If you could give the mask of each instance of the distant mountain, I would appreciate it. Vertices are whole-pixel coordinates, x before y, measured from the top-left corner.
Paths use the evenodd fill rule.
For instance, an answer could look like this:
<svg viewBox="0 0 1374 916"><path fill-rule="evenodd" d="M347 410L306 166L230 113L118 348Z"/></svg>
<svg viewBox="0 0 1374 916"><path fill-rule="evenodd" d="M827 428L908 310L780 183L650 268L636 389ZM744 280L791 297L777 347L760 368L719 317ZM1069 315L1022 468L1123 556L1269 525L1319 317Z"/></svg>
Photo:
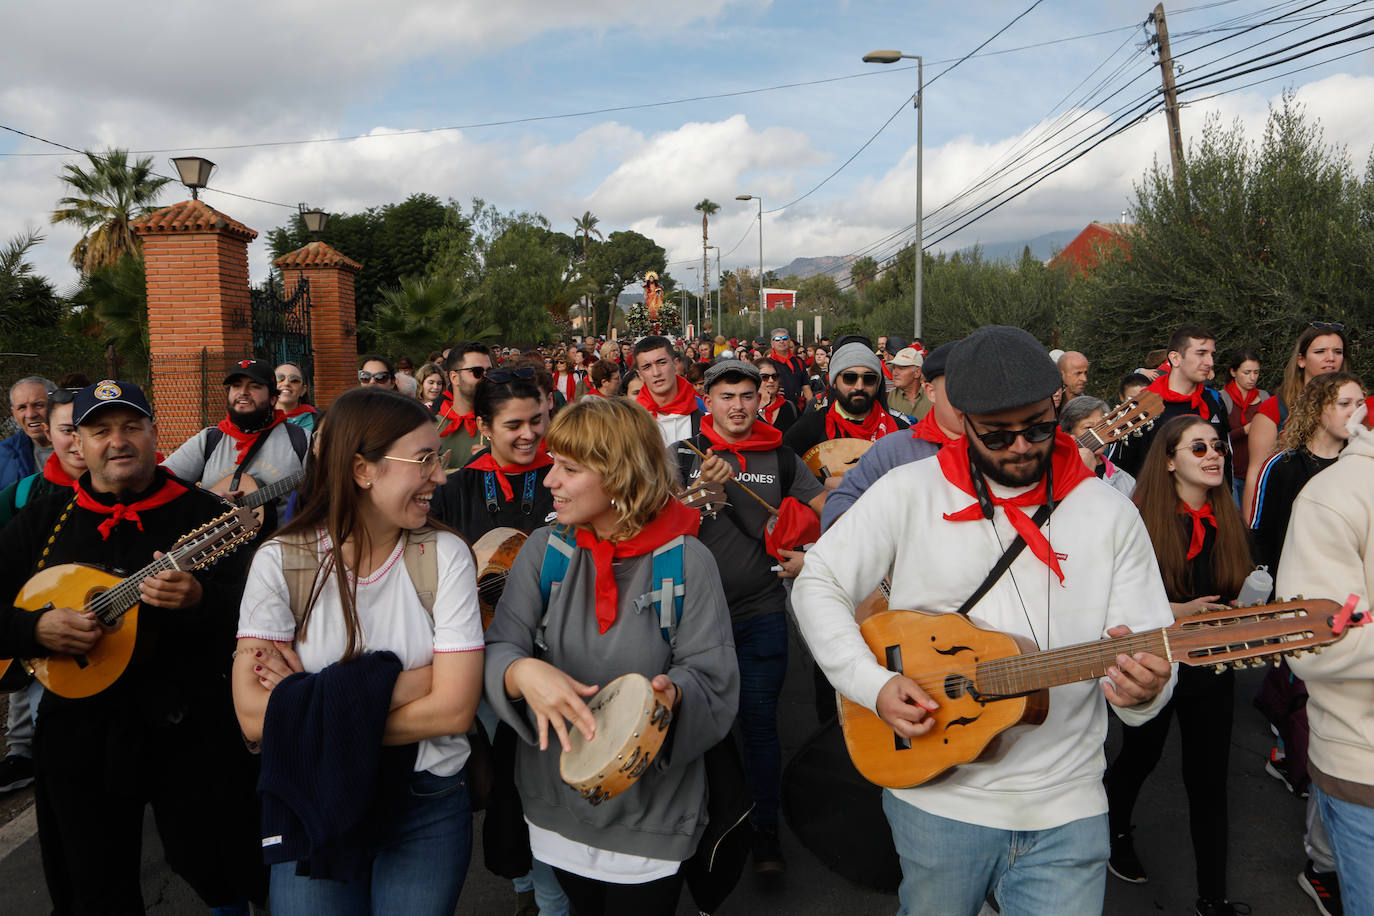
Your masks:
<svg viewBox="0 0 1374 916"><path fill-rule="evenodd" d="M842 276L847 277L851 262L849 258L842 256L798 257L788 264L773 271L779 277L795 276L800 279L827 273L831 273L838 278Z"/></svg>

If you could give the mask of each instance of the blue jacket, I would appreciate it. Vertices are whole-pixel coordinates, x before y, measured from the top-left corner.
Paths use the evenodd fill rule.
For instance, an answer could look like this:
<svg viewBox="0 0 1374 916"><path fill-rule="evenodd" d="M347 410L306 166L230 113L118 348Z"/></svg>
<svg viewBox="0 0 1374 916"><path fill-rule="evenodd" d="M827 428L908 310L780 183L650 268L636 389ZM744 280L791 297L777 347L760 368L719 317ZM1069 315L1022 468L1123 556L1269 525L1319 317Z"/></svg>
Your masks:
<svg viewBox="0 0 1374 916"><path fill-rule="evenodd" d="M37 471L34 458L33 442L27 434L21 430L12 436L0 441L0 490Z"/></svg>

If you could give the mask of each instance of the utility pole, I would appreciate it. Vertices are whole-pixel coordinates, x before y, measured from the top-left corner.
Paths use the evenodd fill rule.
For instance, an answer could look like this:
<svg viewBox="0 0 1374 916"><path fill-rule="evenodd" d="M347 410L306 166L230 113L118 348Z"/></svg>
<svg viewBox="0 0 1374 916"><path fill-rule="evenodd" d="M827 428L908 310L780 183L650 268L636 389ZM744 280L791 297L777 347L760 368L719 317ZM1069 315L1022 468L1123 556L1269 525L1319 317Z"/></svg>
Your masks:
<svg viewBox="0 0 1374 916"><path fill-rule="evenodd" d="M1154 40L1158 46L1159 64L1161 69L1173 175L1176 185L1179 180L1183 161L1183 147L1175 80L1174 64L1170 49L1164 6L1162 2L1155 7L1151 17L1156 32Z"/></svg>

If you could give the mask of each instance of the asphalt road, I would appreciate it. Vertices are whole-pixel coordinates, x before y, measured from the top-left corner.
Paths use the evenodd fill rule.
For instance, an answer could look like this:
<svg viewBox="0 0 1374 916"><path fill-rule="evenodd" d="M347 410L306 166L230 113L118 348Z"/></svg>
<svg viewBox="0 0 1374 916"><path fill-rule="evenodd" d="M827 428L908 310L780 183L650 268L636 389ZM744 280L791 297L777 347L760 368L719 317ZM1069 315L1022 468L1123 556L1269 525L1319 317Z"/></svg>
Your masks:
<svg viewBox="0 0 1374 916"><path fill-rule="evenodd" d="M1231 815L1230 884L1232 899L1248 902L1256 914L1305 914L1317 911L1299 889L1295 880L1305 861L1301 844L1304 804L1263 771L1271 740L1266 723L1249 704L1263 672L1249 669L1238 676L1229 794ZM1109 876L1105 912L1130 916L1192 913L1195 888L1185 800L1179 773L1179 748L1175 729L1158 768L1144 789L1136 813L1136 847L1151 877L1145 885L1129 885ZM790 869L780 881L766 883L747 872L733 896L717 911L724 916L766 913L793 914L895 914L896 897L860 888L829 871L785 829L781 838ZM25 836L31 790L25 790L0 799L0 849L0 912L8 916L36 916L49 913L36 836ZM150 817L145 826L143 879L149 914L185 914L205 912L188 887L165 867ZM810 665L795 642L781 712L785 759L791 756L815 727ZM509 883L483 870L480 847L475 852L457 914L510 914L514 905ZM1109 760L1119 743L1119 729L1114 723L1107 745ZM695 914L685 895L678 914Z"/></svg>

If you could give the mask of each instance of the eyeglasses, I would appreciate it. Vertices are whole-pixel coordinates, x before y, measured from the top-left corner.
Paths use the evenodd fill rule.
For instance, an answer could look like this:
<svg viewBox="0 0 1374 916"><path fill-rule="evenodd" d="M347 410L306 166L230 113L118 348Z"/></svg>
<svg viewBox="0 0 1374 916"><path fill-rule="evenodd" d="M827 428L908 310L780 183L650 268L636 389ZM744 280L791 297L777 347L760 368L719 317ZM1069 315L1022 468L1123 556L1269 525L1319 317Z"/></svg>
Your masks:
<svg viewBox="0 0 1374 916"><path fill-rule="evenodd" d="M303 383L303 379L298 376L293 376L277 375L275 380L279 383L299 384Z"/></svg>
<svg viewBox="0 0 1374 916"><path fill-rule="evenodd" d="M1041 443L1052 438L1059 426L1058 421L1052 419L1030 425L1020 430L997 430L981 433L974 430L974 434L989 451L999 451L1007 449L1021 436L1029 443Z"/></svg>
<svg viewBox="0 0 1374 916"><path fill-rule="evenodd" d="M1308 327L1319 330L1331 330L1337 332L1345 332L1345 324L1339 323L1311 322Z"/></svg>
<svg viewBox="0 0 1374 916"><path fill-rule="evenodd" d="M780 376L775 372L770 373L760 373L761 379L766 380L775 380Z"/></svg>
<svg viewBox="0 0 1374 916"><path fill-rule="evenodd" d="M780 342L790 340L789 336L785 335L781 336L776 336L772 337L772 341L776 342Z"/></svg>
<svg viewBox="0 0 1374 916"><path fill-rule="evenodd" d="M392 378L392 373L385 371L374 373L359 370L358 375L358 379L359 383L364 385L373 384L386 384L390 382Z"/></svg>
<svg viewBox="0 0 1374 916"><path fill-rule="evenodd" d="M383 459L403 462L421 466L424 476L429 478L438 468L447 466L451 452L446 450L442 453L430 452L420 459L414 459L388 455L383 456Z"/></svg>
<svg viewBox="0 0 1374 916"><path fill-rule="evenodd" d="M463 367L458 370L459 372L470 372L475 380L479 380L483 378L484 374L488 371L487 367L481 366L473 366L471 367Z"/></svg>
<svg viewBox="0 0 1374 916"><path fill-rule="evenodd" d="M862 383L865 387L878 385L878 375L871 373L865 373L861 374L856 372L847 371L840 373L839 378L847 385L854 385Z"/></svg>
<svg viewBox="0 0 1374 916"><path fill-rule="evenodd" d="M515 379L532 380L535 376L535 369L528 367L509 370L492 370L485 373L485 380L495 384L506 384Z"/></svg>
<svg viewBox="0 0 1374 916"><path fill-rule="evenodd" d="M1218 456L1225 457L1229 451L1229 447L1226 442L1218 439L1209 443L1201 440L1195 440L1185 447L1181 445L1174 449L1175 454L1180 448L1187 448L1195 457L1202 458L1208 454L1209 449L1214 450Z"/></svg>

